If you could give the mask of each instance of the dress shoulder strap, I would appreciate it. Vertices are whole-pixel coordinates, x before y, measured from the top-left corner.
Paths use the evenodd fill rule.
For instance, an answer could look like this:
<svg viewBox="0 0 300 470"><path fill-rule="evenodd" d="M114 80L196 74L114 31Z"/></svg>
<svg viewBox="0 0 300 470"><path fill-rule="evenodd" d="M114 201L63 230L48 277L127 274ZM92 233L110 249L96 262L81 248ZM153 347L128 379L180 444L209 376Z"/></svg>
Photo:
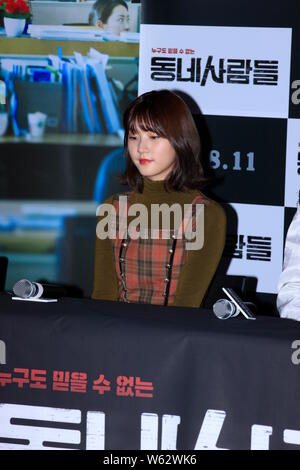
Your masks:
<svg viewBox="0 0 300 470"><path fill-rule="evenodd" d="M112 196L112 201L115 206L118 207L119 200L120 196L126 196L127 198L127 203L128 207L130 206L132 201L132 197L134 193L134 191L126 191L128 192L116 193Z"/></svg>
<svg viewBox="0 0 300 470"><path fill-rule="evenodd" d="M192 201L192 203L188 207L188 211L184 210L182 221L176 231L176 236L183 236L191 230L195 232L196 227L197 223L201 222L201 218L204 214L204 207L208 205L210 201L203 193L198 193ZM197 205L201 205L201 208L197 208Z"/></svg>
<svg viewBox="0 0 300 470"><path fill-rule="evenodd" d="M210 201L203 193L199 192L200 193L196 195L192 202L192 204L199 204L201 203L205 205L208 205Z"/></svg>

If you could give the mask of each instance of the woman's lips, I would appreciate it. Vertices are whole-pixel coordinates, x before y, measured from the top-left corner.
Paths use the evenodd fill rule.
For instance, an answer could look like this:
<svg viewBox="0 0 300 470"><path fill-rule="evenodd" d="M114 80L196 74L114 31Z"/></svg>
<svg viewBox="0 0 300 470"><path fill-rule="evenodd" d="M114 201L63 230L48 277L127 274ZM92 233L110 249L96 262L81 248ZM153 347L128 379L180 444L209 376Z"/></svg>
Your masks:
<svg viewBox="0 0 300 470"><path fill-rule="evenodd" d="M142 164L147 164L152 162L152 160L148 160L148 159L141 158L140 160L139 158L139 163Z"/></svg>

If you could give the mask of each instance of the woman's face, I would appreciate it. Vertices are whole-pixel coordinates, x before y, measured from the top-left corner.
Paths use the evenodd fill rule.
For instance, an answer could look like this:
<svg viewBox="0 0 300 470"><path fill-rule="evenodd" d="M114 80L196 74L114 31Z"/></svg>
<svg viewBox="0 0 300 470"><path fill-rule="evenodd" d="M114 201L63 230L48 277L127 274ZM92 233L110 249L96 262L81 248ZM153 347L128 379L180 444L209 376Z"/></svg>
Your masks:
<svg viewBox="0 0 300 470"><path fill-rule="evenodd" d="M122 5L117 5L113 10L110 16L107 21L108 22L104 24L100 22L104 30L113 34L119 36L121 32L130 30L129 29L129 17L128 10Z"/></svg>
<svg viewBox="0 0 300 470"><path fill-rule="evenodd" d="M136 133L129 132L128 141L128 150L131 158L134 164L140 172L142 176L146 176L153 181L165 180L174 167L176 160L176 152L168 139L159 136L153 132L149 131L145 131L136 126Z"/></svg>

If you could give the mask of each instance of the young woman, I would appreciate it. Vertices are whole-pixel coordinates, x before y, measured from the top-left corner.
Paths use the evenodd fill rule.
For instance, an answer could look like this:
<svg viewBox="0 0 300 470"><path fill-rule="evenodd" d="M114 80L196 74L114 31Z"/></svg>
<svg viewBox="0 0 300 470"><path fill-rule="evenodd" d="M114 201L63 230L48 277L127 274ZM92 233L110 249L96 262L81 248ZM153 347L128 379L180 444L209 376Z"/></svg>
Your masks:
<svg viewBox="0 0 300 470"><path fill-rule="evenodd" d="M125 31L129 31L129 18L128 7L125 1L121 0L97 0L94 4L89 15L89 24L99 27L105 31L113 34L119 36L121 32Z"/></svg>
<svg viewBox="0 0 300 470"><path fill-rule="evenodd" d="M113 208L115 231L109 238L104 239L100 233L104 220L104 212L98 220L95 253L95 270L93 298L97 299L191 307L199 307L218 265L224 247L226 219L225 214L220 205L204 196L201 190L206 181L200 159L200 139L189 109L182 99L173 92L165 90L147 92L140 96L130 104L124 115L124 126L125 132L124 143L127 165L122 181L127 183L132 191L111 196L104 202ZM146 228L141 229L138 235L129 230L130 224L134 224L139 214L129 210L136 204L140 204L139 209L143 214L143 223L146 215ZM196 245L187 249L191 237L183 227L192 227L198 236L203 230L204 238L203 246ZM163 203L165 208L180 208L181 220L170 210L169 229L164 228L168 211L161 211L158 218L152 216ZM120 196L126 197L126 206Z"/></svg>

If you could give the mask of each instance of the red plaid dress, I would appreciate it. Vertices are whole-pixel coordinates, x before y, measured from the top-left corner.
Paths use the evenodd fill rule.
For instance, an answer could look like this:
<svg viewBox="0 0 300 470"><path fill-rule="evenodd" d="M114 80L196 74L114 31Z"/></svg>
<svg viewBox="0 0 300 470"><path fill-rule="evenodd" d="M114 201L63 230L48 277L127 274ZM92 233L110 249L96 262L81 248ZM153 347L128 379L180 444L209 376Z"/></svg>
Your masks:
<svg viewBox="0 0 300 470"><path fill-rule="evenodd" d="M116 212L116 237L112 238L114 261L118 281L119 293L119 301L165 305L173 303L181 269L187 258L189 252L185 248L186 241L190 241L185 238L183 229L184 223L188 224L187 217L183 218L181 223L182 237L176 237L177 230L168 230L168 238L163 238L163 232L167 229L148 230L148 237L134 239L125 233L126 222L133 192L128 192L114 195L113 202ZM198 203L205 204L209 201L200 193L192 202L193 210L188 217L195 231L195 215L194 206ZM127 212L119 209L119 196L127 196ZM151 232L155 237L151 237Z"/></svg>

